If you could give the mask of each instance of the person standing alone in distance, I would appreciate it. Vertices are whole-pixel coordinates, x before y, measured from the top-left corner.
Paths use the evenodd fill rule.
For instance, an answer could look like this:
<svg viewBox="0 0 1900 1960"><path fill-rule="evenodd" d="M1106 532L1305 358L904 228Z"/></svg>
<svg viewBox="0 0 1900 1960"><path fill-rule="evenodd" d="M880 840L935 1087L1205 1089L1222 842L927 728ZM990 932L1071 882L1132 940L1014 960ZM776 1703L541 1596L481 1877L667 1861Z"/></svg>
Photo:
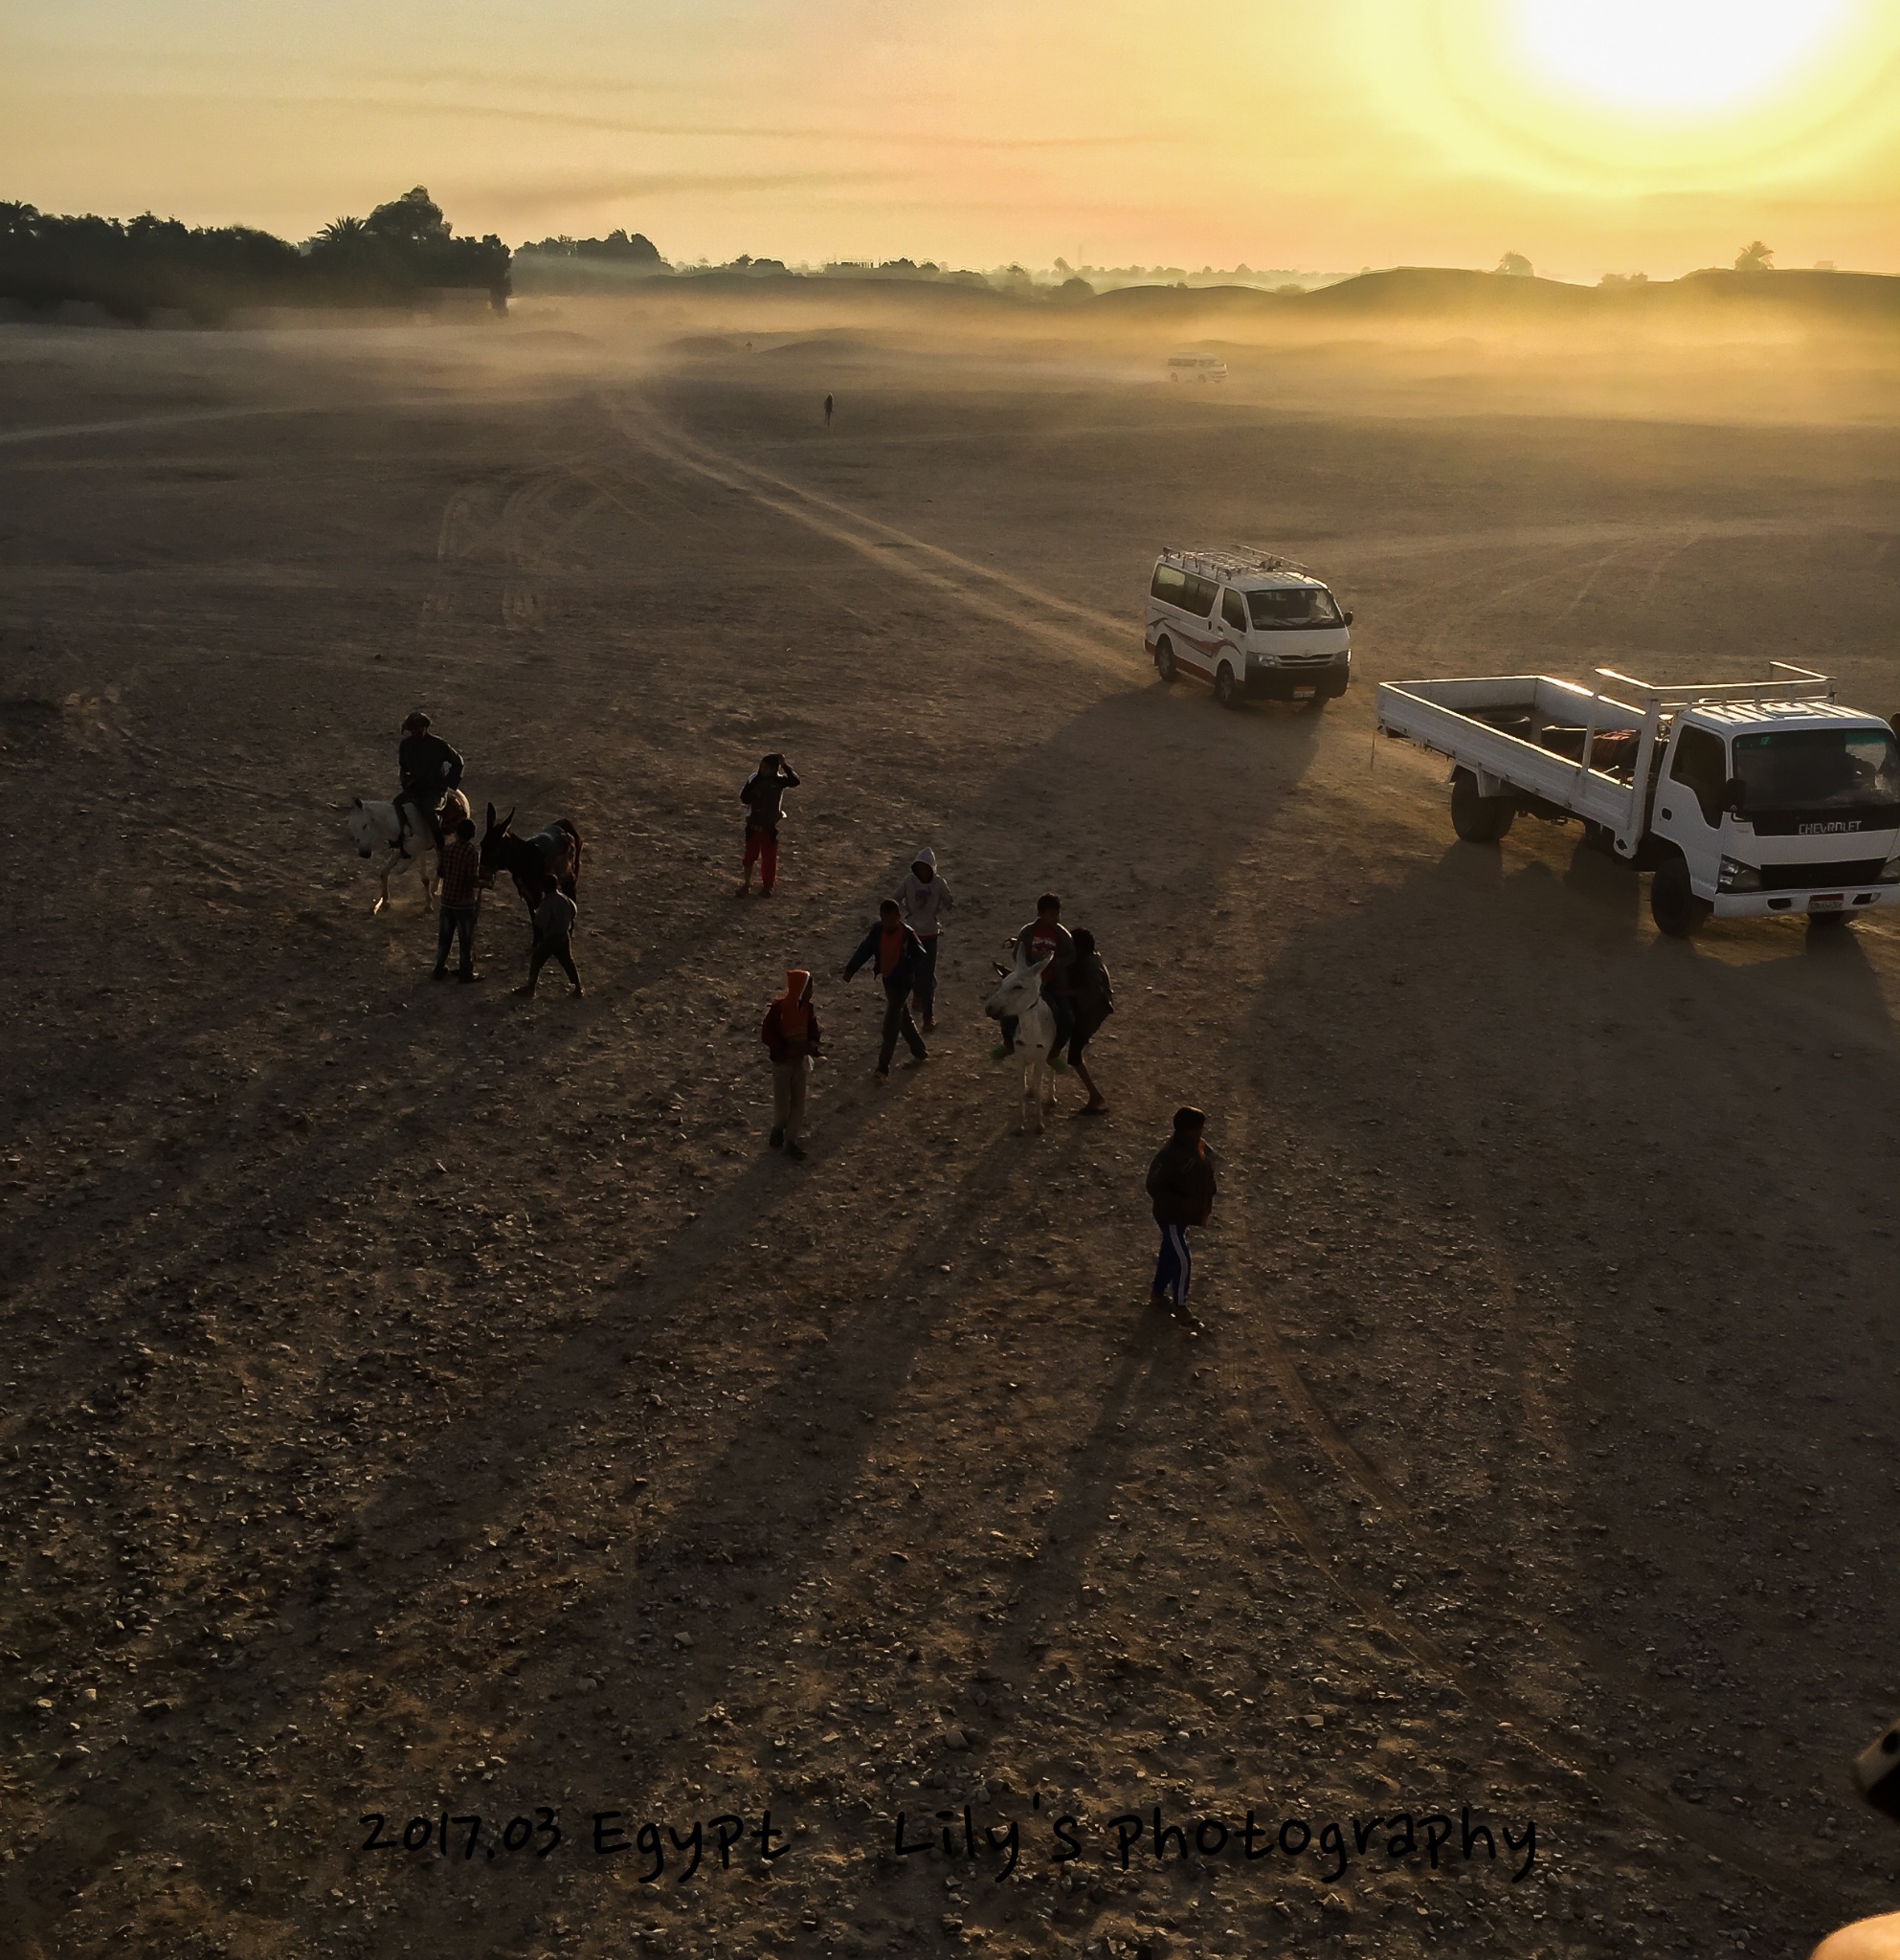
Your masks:
<svg viewBox="0 0 1900 1960"><path fill-rule="evenodd" d="M1198 1334L1199 1326L1189 1306L1192 1262L1187 1231L1207 1222L1217 1192L1214 1157L1203 1143L1204 1111L1185 1105L1174 1112L1173 1135L1151 1163L1145 1184L1161 1235L1161 1243L1151 1289L1150 1309L1164 1307L1183 1321L1189 1335Z"/></svg>
<svg viewBox="0 0 1900 1960"><path fill-rule="evenodd" d="M801 780L777 752L763 757L757 770L749 776L739 794L747 809L741 884L734 895L743 898L749 892L754 862L761 868L761 897L771 897L776 882L779 825L782 815L782 796L786 791L798 787Z"/></svg>
<svg viewBox="0 0 1900 1960"><path fill-rule="evenodd" d="M829 392L824 399L823 408L824 422L827 429L831 426L834 411L834 398Z"/></svg>

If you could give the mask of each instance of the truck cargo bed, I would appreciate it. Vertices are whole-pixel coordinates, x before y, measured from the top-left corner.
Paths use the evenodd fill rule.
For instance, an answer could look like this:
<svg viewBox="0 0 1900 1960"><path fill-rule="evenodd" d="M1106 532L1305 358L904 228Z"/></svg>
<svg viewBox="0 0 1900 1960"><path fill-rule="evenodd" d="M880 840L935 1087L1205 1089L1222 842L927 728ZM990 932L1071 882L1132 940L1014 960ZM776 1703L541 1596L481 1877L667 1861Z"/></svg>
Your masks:
<svg viewBox="0 0 1900 1960"><path fill-rule="evenodd" d="M1639 826L1639 784L1643 780L1656 730L1655 715L1608 695L1548 676L1529 675L1384 683L1377 690L1377 724L1392 735L1404 737L1472 772L1484 796L1518 795L1604 827L1625 838Z"/></svg>

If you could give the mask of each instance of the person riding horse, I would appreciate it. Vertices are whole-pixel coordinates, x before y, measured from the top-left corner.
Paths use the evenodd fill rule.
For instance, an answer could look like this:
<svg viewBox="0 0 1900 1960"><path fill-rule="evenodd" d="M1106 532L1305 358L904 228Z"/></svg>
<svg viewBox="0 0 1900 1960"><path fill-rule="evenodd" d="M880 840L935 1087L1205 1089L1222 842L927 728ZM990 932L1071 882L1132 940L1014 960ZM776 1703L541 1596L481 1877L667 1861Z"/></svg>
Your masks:
<svg viewBox="0 0 1900 1960"><path fill-rule="evenodd" d="M464 764L459 754L441 738L430 733L430 717L418 710L405 719L398 755L401 789L395 800L399 813L404 803L416 813L435 848L443 842L438 814L447 796L460 786Z"/></svg>

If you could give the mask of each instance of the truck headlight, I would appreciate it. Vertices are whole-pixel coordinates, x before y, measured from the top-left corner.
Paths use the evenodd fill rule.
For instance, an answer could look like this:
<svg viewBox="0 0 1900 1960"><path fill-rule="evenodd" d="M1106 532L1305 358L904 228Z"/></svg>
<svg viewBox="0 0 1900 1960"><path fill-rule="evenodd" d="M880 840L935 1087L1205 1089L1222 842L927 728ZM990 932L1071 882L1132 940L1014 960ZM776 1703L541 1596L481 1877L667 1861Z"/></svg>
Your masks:
<svg viewBox="0 0 1900 1960"><path fill-rule="evenodd" d="M1748 866L1729 857L1723 857L1719 862L1717 889L1724 892L1755 892L1762 888L1761 873L1757 868Z"/></svg>

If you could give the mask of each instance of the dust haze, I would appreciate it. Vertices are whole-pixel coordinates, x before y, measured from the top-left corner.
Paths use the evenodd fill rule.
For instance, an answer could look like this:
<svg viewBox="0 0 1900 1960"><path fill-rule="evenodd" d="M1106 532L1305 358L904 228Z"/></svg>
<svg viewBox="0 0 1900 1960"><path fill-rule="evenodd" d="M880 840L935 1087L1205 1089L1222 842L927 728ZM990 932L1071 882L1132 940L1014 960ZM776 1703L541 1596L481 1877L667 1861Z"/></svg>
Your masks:
<svg viewBox="0 0 1900 1960"><path fill-rule="evenodd" d="M1514 319L1462 305L1274 309L1200 293L1020 309L949 291L790 295L703 283L621 300L519 302L507 322L191 333L0 328L0 758L8 810L0 1520L4 1905L19 1954L1103 1955L1785 1953L1891 1898L1900 1850L1844 1773L1893 1701L1895 935L1762 920L1660 941L1634 879L1564 829L1525 821L1496 849L1454 841L1442 767L1371 733L1378 679L1490 671L1744 679L1774 657L1827 669L1855 706L1900 709L1896 370L1890 333L1795 308ZM467 759L470 798L586 837L575 949L589 997L517 1001L528 924L504 880L482 902L474 989L430 985L436 916L411 875L385 914L342 826L352 798L391 793L398 723L419 704ZM1265 545L1312 564L1355 614L1353 686L1322 715L1218 709L1145 663L1140 609L1159 546ZM1089 1056L1111 1113L1086 1122L1066 1080L1045 1136L1025 1136L981 1006L1000 947L1048 887L1101 944L1117 1007ZM956 891L928 1064L872 1081L879 1003L838 969L921 843ZM1141 1175L1180 1102L1205 1107L1222 1191L1197 1249L1200 1341L1142 1311L1153 1248ZM802 1166L773 1153L758 1021L790 965L812 969L826 1036ZM795 767L774 899L736 902L741 779L771 749ZM1169 383L1178 348L1220 353L1225 383Z"/></svg>

